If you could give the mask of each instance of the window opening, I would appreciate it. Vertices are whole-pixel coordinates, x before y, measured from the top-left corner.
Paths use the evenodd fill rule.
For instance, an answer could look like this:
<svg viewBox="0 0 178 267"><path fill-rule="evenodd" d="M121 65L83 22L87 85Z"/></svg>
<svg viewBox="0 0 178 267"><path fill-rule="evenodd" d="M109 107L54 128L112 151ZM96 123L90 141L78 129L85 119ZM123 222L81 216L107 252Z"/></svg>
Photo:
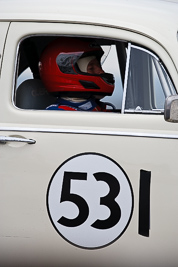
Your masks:
<svg viewBox="0 0 178 267"><path fill-rule="evenodd" d="M63 36L52 36L48 35L44 36L40 35L41 36L31 36L21 41L19 46L18 67L17 71L16 87L14 95L14 100L15 104L18 108L27 109L45 109L46 101L44 105L37 105L37 97L34 100L34 95L36 96L41 96L43 90L46 97L49 93L43 82L42 82L38 71L39 63L41 55L44 50L46 46L56 39ZM104 54L101 59L102 69L103 67L104 72L113 74L115 79L115 83L114 90L111 96L102 96L100 102L106 103L107 110L116 112L120 112L121 108L121 103L122 99L123 89L120 71L120 68L125 69L124 63L118 62L118 53L116 47L116 41L107 39L93 38L102 48L104 52ZM60 95L52 95L51 99L55 100L55 103ZM37 81L33 91L33 82ZM25 104L21 104L23 98L25 98ZM40 92L33 92L36 91L40 85ZM81 84L85 84L85 82L81 80ZM31 100L27 101L32 94ZM32 105L33 99L36 104ZM81 37L81 39L86 39L85 37ZM108 101L111 105L107 105ZM27 105L27 102L32 103ZM90 87L90 84L86 85Z"/></svg>
<svg viewBox="0 0 178 267"><path fill-rule="evenodd" d="M22 82L23 83L25 80L32 79L33 79L33 74L30 68L28 67L27 69L22 72L19 76L17 80L17 84L16 87L18 88Z"/></svg>
<svg viewBox="0 0 178 267"><path fill-rule="evenodd" d="M109 55L105 60L102 65L103 69L107 72L111 72L114 75L115 79L115 88L112 95L111 96L107 96L102 99L103 102L107 102L112 103L116 110L121 110L122 101L123 93L123 89L120 70L118 63L117 52L116 47L115 45L111 45L110 48ZM112 108L108 106L109 109L113 109Z"/></svg>

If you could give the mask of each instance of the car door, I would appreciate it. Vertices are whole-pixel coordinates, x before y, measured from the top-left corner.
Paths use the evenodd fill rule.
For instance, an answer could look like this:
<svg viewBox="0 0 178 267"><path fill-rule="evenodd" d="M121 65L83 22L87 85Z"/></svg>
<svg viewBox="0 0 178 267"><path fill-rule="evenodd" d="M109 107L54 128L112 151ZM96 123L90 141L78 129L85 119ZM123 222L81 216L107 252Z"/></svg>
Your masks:
<svg viewBox="0 0 178 267"><path fill-rule="evenodd" d="M1 22L0 27L0 33L1 37L0 46L0 53L2 56L4 45L5 39L7 31L9 26L9 22ZM1 63L2 57L0 57L0 65L1 67Z"/></svg>
<svg viewBox="0 0 178 267"><path fill-rule="evenodd" d="M1 142L0 196L1 226L0 230L2 254L1 260L3 264L47 265L60 266L120 266L176 266L178 245L175 237L177 233L176 227L178 222L176 156L177 144L177 125L165 122L163 113L164 109L163 104L166 94L162 98L161 104L155 102L155 95L167 89L167 94L176 93L171 78L177 83L175 66L166 51L157 43L144 36L131 32L107 27L87 25L54 23L34 23L14 22L10 25L4 50L1 76L0 80ZM122 40L127 44L124 49L125 53L125 62L120 68L120 84L121 90L113 97L118 105L115 112L59 112L33 108L25 108L18 106L16 100L19 62L23 56L19 47L24 38L35 36L49 36L58 35L86 36L90 35L95 37L114 40ZM143 74L139 76L140 72L136 71L134 58L142 46L146 47L145 54L140 56L140 65L142 60L151 66L149 54L150 47L158 54L171 72L172 76L166 76L160 65L157 73L156 67L145 67ZM145 102L139 102L139 90L144 86L144 94L142 98ZM170 77L168 83L157 74L155 79L150 78L160 72L162 76ZM158 78L160 91L154 91L153 80L156 84ZM34 97L38 97L41 93L37 92ZM164 81L165 87L160 85ZM159 104L154 107L153 103Z"/></svg>

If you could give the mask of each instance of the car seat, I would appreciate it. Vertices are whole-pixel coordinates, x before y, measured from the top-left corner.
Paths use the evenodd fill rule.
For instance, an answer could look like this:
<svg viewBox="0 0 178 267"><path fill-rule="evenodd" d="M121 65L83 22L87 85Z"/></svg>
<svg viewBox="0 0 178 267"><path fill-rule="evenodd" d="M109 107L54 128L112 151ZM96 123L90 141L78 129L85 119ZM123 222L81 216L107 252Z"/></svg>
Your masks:
<svg viewBox="0 0 178 267"><path fill-rule="evenodd" d="M16 105L18 108L25 109L32 109L43 110L50 105L56 103L56 100L57 98L50 95L49 94L40 79L28 79L21 83L17 89L16 94Z"/></svg>

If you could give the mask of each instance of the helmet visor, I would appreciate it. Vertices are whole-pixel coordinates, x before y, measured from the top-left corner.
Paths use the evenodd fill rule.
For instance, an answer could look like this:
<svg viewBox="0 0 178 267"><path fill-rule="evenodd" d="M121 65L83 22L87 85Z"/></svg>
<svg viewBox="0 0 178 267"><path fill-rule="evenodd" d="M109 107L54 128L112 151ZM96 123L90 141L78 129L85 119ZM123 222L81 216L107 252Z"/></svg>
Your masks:
<svg viewBox="0 0 178 267"><path fill-rule="evenodd" d="M71 53L73 54L67 53L61 53L57 56L56 60L57 66L58 64L59 69L62 73L71 74L76 74L76 72L74 70L74 66L78 60L81 56L82 53Z"/></svg>

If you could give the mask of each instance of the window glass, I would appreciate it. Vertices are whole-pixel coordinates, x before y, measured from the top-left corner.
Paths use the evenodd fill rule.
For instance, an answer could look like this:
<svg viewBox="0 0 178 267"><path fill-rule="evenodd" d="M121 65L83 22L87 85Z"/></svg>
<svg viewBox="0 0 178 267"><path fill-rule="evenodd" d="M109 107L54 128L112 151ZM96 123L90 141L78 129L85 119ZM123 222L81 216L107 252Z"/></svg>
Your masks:
<svg viewBox="0 0 178 267"><path fill-rule="evenodd" d="M124 107L126 112L163 112L165 99L168 95L175 94L175 90L163 66L157 57L153 54L145 49L130 45L130 56L128 59L128 77L125 89L125 105Z"/></svg>

